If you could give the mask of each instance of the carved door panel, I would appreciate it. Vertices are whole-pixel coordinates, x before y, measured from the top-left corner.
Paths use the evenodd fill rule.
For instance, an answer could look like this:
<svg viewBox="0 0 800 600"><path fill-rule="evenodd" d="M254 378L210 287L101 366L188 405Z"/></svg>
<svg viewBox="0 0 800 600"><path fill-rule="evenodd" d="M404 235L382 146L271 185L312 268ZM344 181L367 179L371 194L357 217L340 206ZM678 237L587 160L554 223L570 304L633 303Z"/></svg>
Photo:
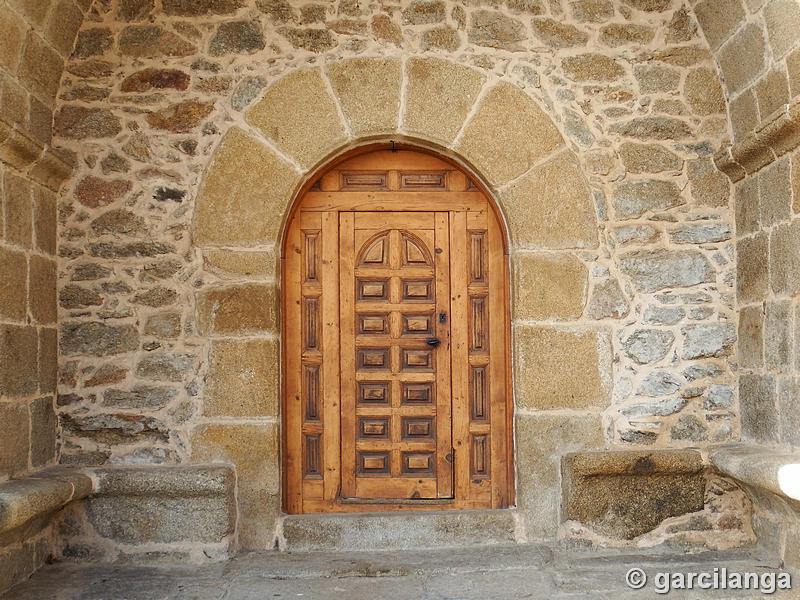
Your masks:
<svg viewBox="0 0 800 600"><path fill-rule="evenodd" d="M509 362L508 274L502 223L486 196L465 172L437 157L421 152L379 150L357 154L319 173L300 198L289 222L282 257L282 434L284 506L288 513L505 507L513 503L513 480Z"/></svg>
<svg viewBox="0 0 800 600"><path fill-rule="evenodd" d="M449 217L447 212L340 212L340 277L342 498L434 499L452 497L452 468L449 319L450 308L449 279Z"/></svg>

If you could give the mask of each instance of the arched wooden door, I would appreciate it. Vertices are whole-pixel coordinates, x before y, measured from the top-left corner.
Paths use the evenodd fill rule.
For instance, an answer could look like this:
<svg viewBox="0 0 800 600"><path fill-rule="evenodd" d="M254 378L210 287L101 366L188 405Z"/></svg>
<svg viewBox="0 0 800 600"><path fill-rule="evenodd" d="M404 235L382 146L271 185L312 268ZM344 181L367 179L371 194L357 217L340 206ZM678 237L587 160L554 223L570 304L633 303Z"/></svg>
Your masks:
<svg viewBox="0 0 800 600"><path fill-rule="evenodd" d="M289 223L282 258L283 322L283 466L285 510L290 513L508 507L513 501L509 348L508 274L503 228L491 202L463 170L431 154L410 150L374 150L349 157L321 172L297 203Z"/></svg>

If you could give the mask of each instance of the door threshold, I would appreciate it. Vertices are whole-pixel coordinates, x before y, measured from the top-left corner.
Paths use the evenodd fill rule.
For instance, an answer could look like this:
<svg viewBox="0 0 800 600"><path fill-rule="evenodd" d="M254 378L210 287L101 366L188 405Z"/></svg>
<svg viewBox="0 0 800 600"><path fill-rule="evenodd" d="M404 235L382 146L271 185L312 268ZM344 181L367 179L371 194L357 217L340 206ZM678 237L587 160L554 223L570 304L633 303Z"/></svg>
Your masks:
<svg viewBox="0 0 800 600"><path fill-rule="evenodd" d="M447 505L453 503L453 498L431 499L414 499L392 498L340 498L336 500L343 504L395 504L418 505Z"/></svg>

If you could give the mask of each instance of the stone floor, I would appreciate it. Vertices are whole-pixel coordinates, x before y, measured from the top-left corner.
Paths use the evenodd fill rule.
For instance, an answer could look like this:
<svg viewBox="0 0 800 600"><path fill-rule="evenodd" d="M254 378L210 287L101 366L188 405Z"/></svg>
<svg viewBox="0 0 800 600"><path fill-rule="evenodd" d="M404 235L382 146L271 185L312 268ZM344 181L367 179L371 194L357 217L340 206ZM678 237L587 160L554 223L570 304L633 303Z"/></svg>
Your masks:
<svg viewBox="0 0 800 600"><path fill-rule="evenodd" d="M756 572L762 575L779 572L781 565L758 550L718 553L684 554L677 550L615 551L565 550L556 546L526 545L520 546L485 546L480 548L389 552L309 553L250 553L223 564L199 567L177 566L142 567L120 566L92 566L63 563L46 566L30 580L9 591L1 600L265 600L269 599L422 600L467 599L483 600L527 598L554 600L578 599L617 600L656 598L684 599L800 598L800 580L797 590L766 595L752 590L748 592L692 590L656 593L657 573L713 572L726 567L729 572ZM642 568L648 576L647 586L635 591L625 584L626 573L633 568Z"/></svg>

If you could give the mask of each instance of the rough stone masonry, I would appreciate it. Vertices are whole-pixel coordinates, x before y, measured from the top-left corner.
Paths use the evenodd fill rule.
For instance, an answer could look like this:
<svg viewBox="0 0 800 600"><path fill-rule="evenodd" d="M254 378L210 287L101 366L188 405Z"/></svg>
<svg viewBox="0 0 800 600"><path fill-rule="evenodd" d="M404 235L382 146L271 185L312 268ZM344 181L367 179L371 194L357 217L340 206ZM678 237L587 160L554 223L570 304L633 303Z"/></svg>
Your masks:
<svg viewBox="0 0 800 600"><path fill-rule="evenodd" d="M247 177L269 197L279 198L314 165L321 148L391 131L447 142L484 157L486 182L508 208L514 284L513 315L519 494L535 513L539 500L557 511L558 455L583 448L695 448L737 439L735 272L730 185L710 159L728 138L725 102L712 57L687 4L678 0L547 0L294 3L280 0L109 0L92 4L66 66L54 122L55 144L70 154L77 170L58 206L59 413L61 463L85 465L160 463L225 460L238 467L240 509L247 514L239 539L246 548L270 545L279 508L279 294L276 277L284 205L247 222L215 223L217 238L205 229L197 208L207 192L243 203L253 200L232 180ZM517 138L499 139L493 118L519 110L521 93L544 115L536 142L557 149L537 162L530 155L505 159L503 152ZM586 209L565 238L559 197ZM316 116L287 129L265 106ZM280 175L262 178L244 168L250 159ZM226 226L254 236L231 244ZM550 525L534 525L532 536L555 535ZM388 89L385 104L364 93ZM273 457L267 462L251 456L254 446ZM549 491L537 501L533 481Z"/></svg>

